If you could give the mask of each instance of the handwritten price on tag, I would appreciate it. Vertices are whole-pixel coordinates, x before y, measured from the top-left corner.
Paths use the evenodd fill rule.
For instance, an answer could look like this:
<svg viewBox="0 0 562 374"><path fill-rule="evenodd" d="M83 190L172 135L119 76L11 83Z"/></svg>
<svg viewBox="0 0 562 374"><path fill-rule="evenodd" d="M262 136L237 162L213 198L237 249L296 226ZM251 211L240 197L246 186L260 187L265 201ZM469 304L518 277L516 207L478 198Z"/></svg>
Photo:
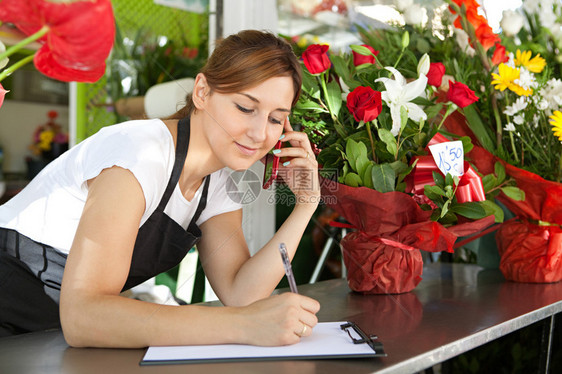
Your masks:
<svg viewBox="0 0 562 374"><path fill-rule="evenodd" d="M450 141L436 144L429 146L430 151L437 166L444 175L449 174L460 177L464 174L464 151L461 141Z"/></svg>

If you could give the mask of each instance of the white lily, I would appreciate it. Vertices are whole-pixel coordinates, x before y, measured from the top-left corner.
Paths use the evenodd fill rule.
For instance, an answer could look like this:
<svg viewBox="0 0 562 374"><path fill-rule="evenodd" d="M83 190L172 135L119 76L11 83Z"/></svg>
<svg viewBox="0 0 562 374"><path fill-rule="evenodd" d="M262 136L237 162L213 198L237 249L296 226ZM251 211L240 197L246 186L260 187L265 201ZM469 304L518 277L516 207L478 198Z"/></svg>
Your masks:
<svg viewBox="0 0 562 374"><path fill-rule="evenodd" d="M419 105L409 102L421 95L424 91L427 85L427 77L422 75L414 81L407 83L406 80L399 71L392 67L384 67L394 75L394 79L386 78L378 78L375 82L382 82L387 90L381 93L381 97L390 108L392 121L393 122L391 132L395 137L400 132L401 126L401 108L404 107L409 118L416 122L427 119L427 115Z"/></svg>

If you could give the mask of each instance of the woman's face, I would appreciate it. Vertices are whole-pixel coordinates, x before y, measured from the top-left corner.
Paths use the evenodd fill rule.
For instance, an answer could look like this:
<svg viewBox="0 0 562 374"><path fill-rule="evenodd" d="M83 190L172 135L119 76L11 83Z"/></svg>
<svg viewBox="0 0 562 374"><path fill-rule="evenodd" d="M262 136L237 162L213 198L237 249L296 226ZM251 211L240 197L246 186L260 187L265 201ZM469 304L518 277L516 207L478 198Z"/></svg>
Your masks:
<svg viewBox="0 0 562 374"><path fill-rule="evenodd" d="M294 95L293 82L291 77L273 77L254 87L246 89L238 93L226 94L214 92L208 96L204 106L203 115L207 117L205 126L208 141L217 158L233 170L244 170L263 157L268 151L272 149L283 132L285 121L290 113L291 105Z"/></svg>

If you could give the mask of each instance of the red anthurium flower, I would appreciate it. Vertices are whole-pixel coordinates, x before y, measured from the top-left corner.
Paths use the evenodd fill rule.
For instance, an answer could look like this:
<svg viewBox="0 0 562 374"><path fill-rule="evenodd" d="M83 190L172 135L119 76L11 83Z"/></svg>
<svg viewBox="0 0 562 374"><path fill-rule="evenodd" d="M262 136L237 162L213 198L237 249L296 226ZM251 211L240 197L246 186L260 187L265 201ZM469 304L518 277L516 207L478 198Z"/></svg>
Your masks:
<svg viewBox="0 0 562 374"><path fill-rule="evenodd" d="M508 62L509 58L506 53L506 48L502 45L498 43L495 44L495 49L492 58L492 62L494 65L498 65L501 63Z"/></svg>
<svg viewBox="0 0 562 374"><path fill-rule="evenodd" d="M115 34L115 26L112 8L110 0L86 0L69 3L63 2L53 2L41 0L0 0L0 21L14 23L23 33L31 35L46 27L46 33L39 41L45 43L36 54L34 60L36 68L44 74L58 80L69 81L96 82L105 72L105 61L112 47Z"/></svg>
<svg viewBox="0 0 562 374"><path fill-rule="evenodd" d="M438 62L436 63L430 63L430 68L427 75L428 80L428 84L429 84L436 87L440 87L442 82L443 75L445 74L445 67L442 63Z"/></svg>
<svg viewBox="0 0 562 374"><path fill-rule="evenodd" d="M331 62L327 54L329 47L328 45L313 44L308 47L302 54L303 61L308 71L312 74L318 74L322 73L327 70L331 67Z"/></svg>
<svg viewBox="0 0 562 374"><path fill-rule="evenodd" d="M479 99L471 89L463 83L457 82L449 81L449 90L447 93L447 100L451 101L457 105L461 108L463 108L479 100Z"/></svg>
<svg viewBox="0 0 562 374"><path fill-rule="evenodd" d="M364 64L374 64L376 61L375 57L371 55L365 56L367 55L362 55L353 51L352 52L353 56L353 60L354 66L358 66ZM377 51L372 47L368 45L364 44L361 45L366 48L369 49L376 57L379 53L379 51Z"/></svg>
<svg viewBox="0 0 562 374"><path fill-rule="evenodd" d="M1 84L0 85L0 108L4 102L5 94L10 91L5 90Z"/></svg>
<svg viewBox="0 0 562 374"><path fill-rule="evenodd" d="M377 118L382 110L381 92L374 90L370 87L359 86L347 95L347 107L354 117L356 121L370 122Z"/></svg>

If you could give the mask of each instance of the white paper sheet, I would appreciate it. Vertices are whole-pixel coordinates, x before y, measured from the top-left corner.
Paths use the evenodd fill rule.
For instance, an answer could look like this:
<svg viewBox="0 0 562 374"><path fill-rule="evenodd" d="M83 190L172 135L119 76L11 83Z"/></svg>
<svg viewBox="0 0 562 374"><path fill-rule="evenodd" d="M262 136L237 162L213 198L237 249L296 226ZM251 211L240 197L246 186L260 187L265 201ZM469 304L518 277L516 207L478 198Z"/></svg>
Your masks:
<svg viewBox="0 0 562 374"><path fill-rule="evenodd" d="M348 357L373 356L377 353L367 344L354 344L346 331L341 330L340 326L347 322L329 322L317 324L314 328L311 336L303 337L299 343L293 345L276 347L265 347L246 345L229 344L219 345L187 346L171 346L149 347L143 359L142 364L160 363L174 361L195 362L221 360L231 361L236 360L269 359L285 359L290 358L294 359L332 357Z"/></svg>

